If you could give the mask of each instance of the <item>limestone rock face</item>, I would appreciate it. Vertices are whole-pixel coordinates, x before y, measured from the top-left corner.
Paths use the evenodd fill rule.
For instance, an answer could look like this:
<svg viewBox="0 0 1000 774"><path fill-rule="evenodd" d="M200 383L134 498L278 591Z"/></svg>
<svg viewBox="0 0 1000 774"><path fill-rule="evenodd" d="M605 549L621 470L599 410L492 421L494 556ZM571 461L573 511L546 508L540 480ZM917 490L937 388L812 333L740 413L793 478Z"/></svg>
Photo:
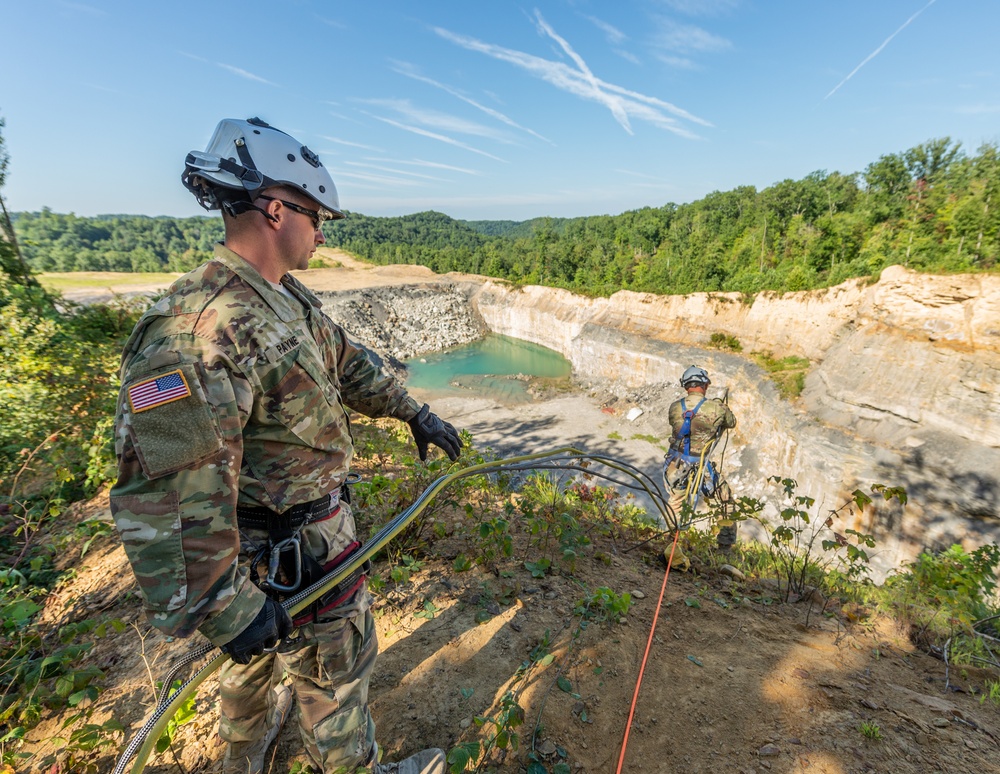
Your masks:
<svg viewBox="0 0 1000 774"><path fill-rule="evenodd" d="M928 276L891 266L873 286L857 280L823 291L759 295L749 304L738 294L653 295L622 291L607 299L589 299L559 290L536 287L513 289L488 281L473 296L474 305L490 330L547 346L566 356L582 379L615 380L634 388L656 383L672 386L691 362L709 369L715 387L730 387L730 403L740 419L730 475L738 494L764 495L760 482L770 475L790 476L799 482L798 492L816 497L830 509L841 504L854 489L876 483L907 487L911 503L901 512L897 507L878 506L847 527L875 533L880 543L876 565L887 570L926 548L938 549L957 542L970 549L987 542L1000 542L1000 278L994 275ZM781 400L763 371L748 357L707 348L713 332L738 338L745 353L769 350L777 359L792 354L811 360L802 397L793 403Z"/></svg>
<svg viewBox="0 0 1000 774"><path fill-rule="evenodd" d="M989 275L935 277L891 266L874 285L855 280L823 291L759 295L750 303L738 294L656 295L622 291L609 298L590 299L562 290L538 287L515 288L466 276L460 281L436 275L418 284L322 293L327 311L347 325L350 333L387 356L390 368L403 368L396 360L472 341L487 330L540 344L560 352L571 361L577 380L622 390L635 396L643 431L664 438L670 433L664 406L679 395L678 376L692 362L709 369L714 390L725 387L739 422L725 451L724 468L736 495L764 498L771 513L783 505L767 476L793 477L798 483L797 493L816 498L818 515L844 504L857 487L867 492L872 483L906 487L910 500L905 509L881 502L835 525L874 534L879 542L873 563L879 576L925 549L940 549L958 542L968 549L1000 540L1000 277ZM765 372L748 355L756 350L808 358L811 364L801 397L791 402L781 397ZM718 333L740 340L742 354L709 348L711 336Z"/></svg>

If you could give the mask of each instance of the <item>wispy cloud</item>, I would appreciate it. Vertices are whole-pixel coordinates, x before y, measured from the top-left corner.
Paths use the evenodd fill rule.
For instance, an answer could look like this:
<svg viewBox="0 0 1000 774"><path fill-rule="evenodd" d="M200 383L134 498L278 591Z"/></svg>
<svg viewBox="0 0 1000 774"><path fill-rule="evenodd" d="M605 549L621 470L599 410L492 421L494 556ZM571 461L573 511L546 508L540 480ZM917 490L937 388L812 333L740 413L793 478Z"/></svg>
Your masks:
<svg viewBox="0 0 1000 774"><path fill-rule="evenodd" d="M362 103L393 111L406 121L435 130L486 138L506 144L515 144L506 132L454 115L417 106L408 99L361 99Z"/></svg>
<svg viewBox="0 0 1000 774"><path fill-rule="evenodd" d="M218 62L216 64L223 69L237 76L253 81L272 86L278 85L266 79L244 69L224 63Z"/></svg>
<svg viewBox="0 0 1000 774"><path fill-rule="evenodd" d="M667 65L676 69L690 70L694 70L698 69L698 65L691 59L684 57L679 57L655 51L654 55L657 59Z"/></svg>
<svg viewBox="0 0 1000 774"><path fill-rule="evenodd" d="M418 159L412 160L401 160L369 157L364 160L369 161L418 166L422 167L448 170L470 175L477 176L481 174L479 171L436 162L432 162Z"/></svg>
<svg viewBox="0 0 1000 774"><path fill-rule="evenodd" d="M691 16L718 16L732 11L740 5L741 0L660 0L664 5L675 11Z"/></svg>
<svg viewBox="0 0 1000 774"><path fill-rule="evenodd" d="M318 15L313 15L317 20L326 25L333 28L347 30L348 26L342 22Z"/></svg>
<svg viewBox="0 0 1000 774"><path fill-rule="evenodd" d="M567 41L556 33L552 27L545 21L540 12L536 8L535 15L536 25L541 32L547 35L558 44L563 51L577 66L580 74L592 90L601 94L604 98L604 104L623 127L630 131L627 113L620 97L616 95L609 95L601 90L597 79L580 55L575 52Z"/></svg>
<svg viewBox="0 0 1000 774"><path fill-rule="evenodd" d="M585 18L601 30L605 35L609 43L616 46L619 45L627 39L625 33L608 23L594 16L586 16Z"/></svg>
<svg viewBox="0 0 1000 774"><path fill-rule="evenodd" d="M360 211L378 210L405 213L431 209L441 211L467 210L476 208L488 211L500 207L526 207L537 208L565 204L567 197L564 192L558 191L549 193L537 191L528 193L445 197L385 197L356 199L356 205Z"/></svg>
<svg viewBox="0 0 1000 774"><path fill-rule="evenodd" d="M408 125L398 121L369 113L365 113L375 119L395 127L409 132L445 143L486 157L506 164L505 160L487 152L468 145L448 136L426 130L416 126Z"/></svg>
<svg viewBox="0 0 1000 774"><path fill-rule="evenodd" d="M424 183L418 180L414 180L409 178L360 172L354 172L344 171L341 167L337 174L337 180L343 179L358 180L370 183L375 183L386 186L401 187L425 187Z"/></svg>
<svg viewBox="0 0 1000 774"><path fill-rule="evenodd" d="M657 28L653 40L656 46L662 49L680 54L701 53L712 53L726 50L731 48L731 42L694 25L682 24L663 17L656 18Z"/></svg>
<svg viewBox="0 0 1000 774"><path fill-rule="evenodd" d="M382 149L377 147L368 145L345 140L336 137L325 135L320 135L321 138L325 140L336 144L377 152L382 152Z"/></svg>
<svg viewBox="0 0 1000 774"><path fill-rule="evenodd" d="M831 96L853 77L862 67L874 58L904 29L933 4L937 0L930 0L926 5L911 16L876 49L870 54L859 64L839 83L823 98L827 99Z"/></svg>
<svg viewBox="0 0 1000 774"><path fill-rule="evenodd" d="M330 116L339 120L340 121L352 123L364 126L364 122L353 116L339 112L332 111L328 111Z"/></svg>
<svg viewBox="0 0 1000 774"><path fill-rule="evenodd" d="M501 122L551 144L551 141L540 134L519 124L501 112L480 103L464 95L456 89L418 73L412 65L400 62L395 64L394 71L402 75L435 87L470 105Z"/></svg>
<svg viewBox="0 0 1000 774"><path fill-rule="evenodd" d="M180 55L193 60L207 64L213 64L231 73L246 79L268 85L273 86L278 85L266 79L241 68L221 62L215 62L199 55L183 50L178 50Z"/></svg>
<svg viewBox="0 0 1000 774"><path fill-rule="evenodd" d="M628 133L632 134L631 119L643 120L684 137L697 139L698 135L681 125L673 116L705 126L712 126L708 122L668 102L633 91L598 78L567 42L554 31L536 10L535 21L540 31L555 41L576 66L572 67L563 62L549 60L523 52L488 43L441 28L434 28L434 32L444 39L468 50L477 52L518 67L563 91L604 106L611 112L615 119Z"/></svg>
<svg viewBox="0 0 1000 774"><path fill-rule="evenodd" d="M383 172L395 175L400 175L433 181L442 181L447 179L441 177L423 174L406 170L402 170L392 167L383 166L365 161L345 161L344 165L358 168L375 170L377 172Z"/></svg>

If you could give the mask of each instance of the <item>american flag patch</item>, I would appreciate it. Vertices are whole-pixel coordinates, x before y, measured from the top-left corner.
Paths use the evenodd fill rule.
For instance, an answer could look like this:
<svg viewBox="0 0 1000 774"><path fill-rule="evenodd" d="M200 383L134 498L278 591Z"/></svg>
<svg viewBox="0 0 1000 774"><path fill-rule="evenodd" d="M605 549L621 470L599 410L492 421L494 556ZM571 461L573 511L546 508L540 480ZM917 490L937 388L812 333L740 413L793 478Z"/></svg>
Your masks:
<svg viewBox="0 0 1000 774"><path fill-rule="evenodd" d="M179 369L157 377L139 382L128 388L128 396L133 412L140 412L190 396L191 392L183 375Z"/></svg>

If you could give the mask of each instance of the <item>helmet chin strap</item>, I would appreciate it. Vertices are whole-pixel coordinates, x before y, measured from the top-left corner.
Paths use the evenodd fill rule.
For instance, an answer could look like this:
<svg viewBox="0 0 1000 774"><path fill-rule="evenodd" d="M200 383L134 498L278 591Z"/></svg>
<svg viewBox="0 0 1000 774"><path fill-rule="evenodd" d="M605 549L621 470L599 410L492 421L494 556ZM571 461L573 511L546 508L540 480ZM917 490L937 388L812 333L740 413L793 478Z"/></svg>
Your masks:
<svg viewBox="0 0 1000 774"><path fill-rule="evenodd" d="M219 165L222 170L232 173L240 180L250 200L246 202L227 202L224 207L228 213L234 217L251 210L259 212L271 221L277 223L278 219L265 210L253 204L252 200L256 194L274 182L261 173L257 168L243 138L239 138L236 142L237 153L242 164L238 164L233 160L227 158L221 159Z"/></svg>

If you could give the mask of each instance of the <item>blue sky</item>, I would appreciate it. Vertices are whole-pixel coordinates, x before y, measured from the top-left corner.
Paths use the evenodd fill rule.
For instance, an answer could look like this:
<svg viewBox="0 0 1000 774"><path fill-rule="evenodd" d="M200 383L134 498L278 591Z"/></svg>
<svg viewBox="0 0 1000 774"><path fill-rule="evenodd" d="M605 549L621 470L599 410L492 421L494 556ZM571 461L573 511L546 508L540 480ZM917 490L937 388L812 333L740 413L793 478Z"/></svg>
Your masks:
<svg viewBox="0 0 1000 774"><path fill-rule="evenodd" d="M950 135L970 151L1000 139L1000 2L993 0L688 0L488 2L322 2L314 0L162 2L86 0L1 0L0 105L11 162L4 194L9 209L186 216L203 212L178 182L184 157L191 149L203 149L220 118L258 116L297 137L321 155L338 187L343 208L371 215L397 215L433 209L461 219L515 219L603 214L695 200L710 192L748 184L760 188L817 170L857 172L881 155L905 150L929 139Z"/></svg>

